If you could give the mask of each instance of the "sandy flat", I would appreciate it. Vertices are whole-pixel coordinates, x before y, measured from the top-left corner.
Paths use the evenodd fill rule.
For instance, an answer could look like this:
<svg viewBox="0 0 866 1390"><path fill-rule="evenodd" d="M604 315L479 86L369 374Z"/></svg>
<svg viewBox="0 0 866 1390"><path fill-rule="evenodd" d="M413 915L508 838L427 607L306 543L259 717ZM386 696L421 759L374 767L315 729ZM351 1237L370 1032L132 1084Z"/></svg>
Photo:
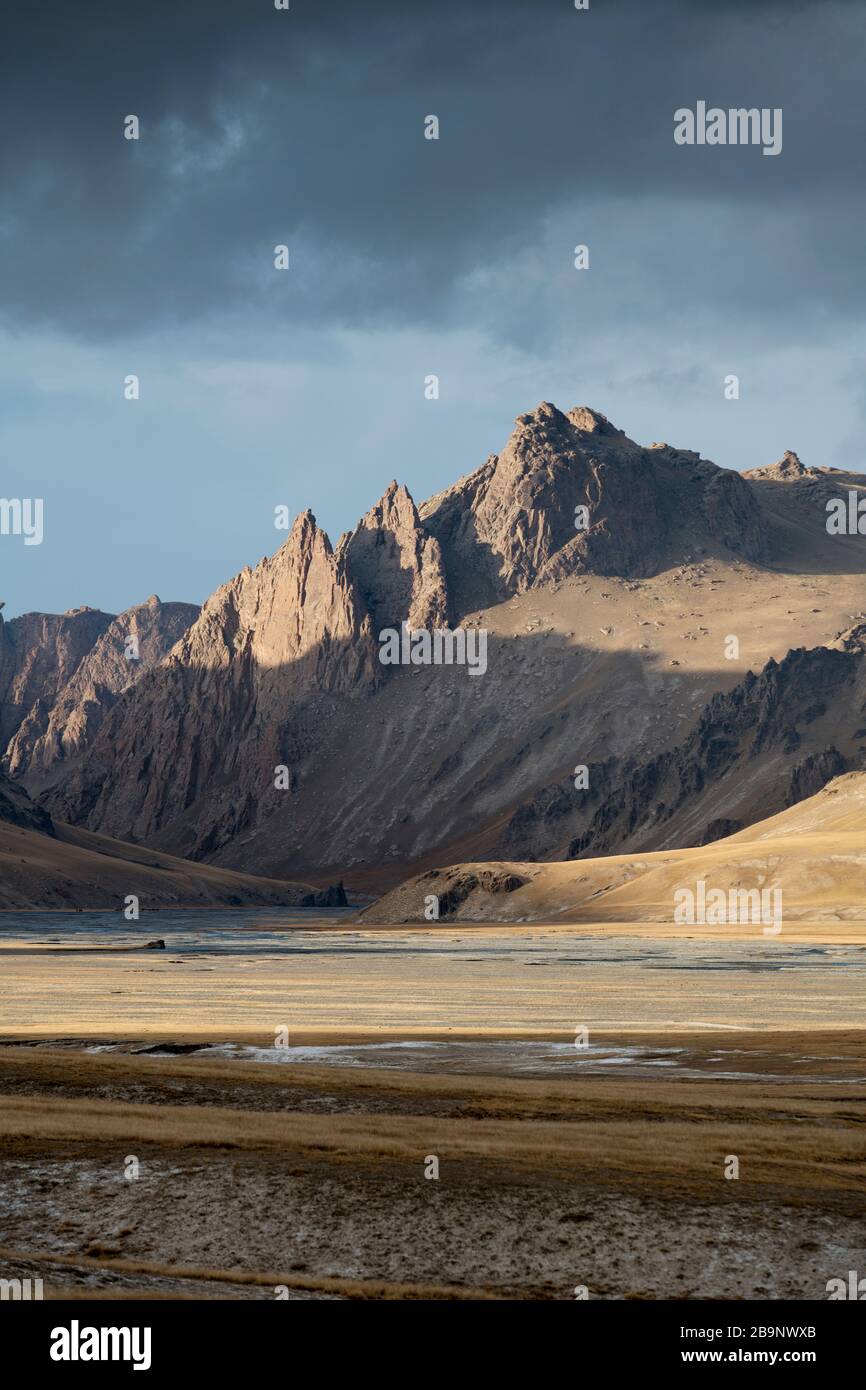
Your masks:
<svg viewBox="0 0 866 1390"><path fill-rule="evenodd" d="M790 1028L816 1030L866 1026L866 955L860 946L778 938L739 940L662 939L661 934L595 935L513 927L480 934L451 928L434 931L317 934L314 949L276 954L177 954L167 951L56 953L7 950L2 957L4 993L0 1009L0 1037L134 1037L191 1035L214 1039L253 1034L272 1041L276 1029L338 1035L348 1032L395 1035L475 1033L498 1036L570 1034L578 1027L619 1031Z"/></svg>

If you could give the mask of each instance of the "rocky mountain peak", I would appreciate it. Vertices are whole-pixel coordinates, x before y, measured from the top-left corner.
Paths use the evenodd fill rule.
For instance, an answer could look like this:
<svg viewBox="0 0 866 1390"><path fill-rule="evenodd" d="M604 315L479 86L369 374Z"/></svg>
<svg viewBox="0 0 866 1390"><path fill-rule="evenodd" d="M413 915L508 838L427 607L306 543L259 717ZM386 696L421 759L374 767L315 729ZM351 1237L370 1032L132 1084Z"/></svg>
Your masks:
<svg viewBox="0 0 866 1390"><path fill-rule="evenodd" d="M460 611L493 603L524 591L537 581L554 576L550 567L555 561L556 577L590 567L601 573L642 571L657 560L654 540L664 528L652 525L658 518L646 477L640 477L641 449L600 415L583 407L567 416L550 402L541 402L534 410L517 417L514 430L500 454L491 456L485 465L421 508L422 522L441 544L449 587ZM632 542L639 512L644 533L643 558L638 556Z"/></svg>
<svg viewBox="0 0 866 1390"><path fill-rule="evenodd" d="M790 450L786 450L780 459L774 464L746 471L741 475L745 478L750 479L783 482L796 482L802 479L820 477L821 470L805 467L796 453Z"/></svg>
<svg viewBox="0 0 866 1390"><path fill-rule="evenodd" d="M326 532L319 528L316 518L311 509L306 508L296 516L283 548L289 547L297 551L302 551L313 548L317 543L330 551L330 542Z"/></svg>
<svg viewBox="0 0 866 1390"><path fill-rule="evenodd" d="M589 434L598 434L612 436L625 434L612 424L606 416L586 406L577 406L569 410L567 417L578 431Z"/></svg>
<svg viewBox="0 0 866 1390"><path fill-rule="evenodd" d="M114 615L80 606L63 614L28 613L0 624L0 751L4 748L38 701L48 710L94 644L114 619Z"/></svg>
<svg viewBox="0 0 866 1390"><path fill-rule="evenodd" d="M354 531L341 538L336 551L370 614L375 632L407 622L411 628L433 628L447 625L449 612L448 593L439 541L428 533L422 524L416 505L406 487L392 481L381 499L360 521Z"/></svg>
<svg viewBox="0 0 866 1390"><path fill-rule="evenodd" d="M546 401L542 401L532 410L519 414L515 420L515 430L519 431L523 428L533 428L543 430L547 428L562 429L567 425L567 416L553 403Z"/></svg>
<svg viewBox="0 0 866 1390"><path fill-rule="evenodd" d="M536 583L587 570L630 577L650 572L660 561L666 532L640 448L599 413L580 406L567 415L545 401L535 411L520 417L504 449L462 487L442 496L434 510L421 509L426 525L441 539L449 568L453 549L463 550L462 566L486 564L487 595L477 589L474 599L495 601L524 591ZM454 513L469 505L472 520L463 521Z"/></svg>
<svg viewBox="0 0 866 1390"><path fill-rule="evenodd" d="M565 414L550 402L541 402L535 409L517 417L514 429L501 453L420 508L421 521L441 545L448 587L460 612L502 601L535 585L585 572L629 578L647 577L680 555L686 534L758 562L766 557L768 543L759 498L736 471L720 468L696 453L660 446L644 450L596 410L581 405Z"/></svg>
<svg viewBox="0 0 866 1390"><path fill-rule="evenodd" d="M253 569L244 569L206 601L198 618L170 658L174 664L208 668L241 662L247 667L283 671L287 684L295 688L311 685L324 690L348 690L358 681L362 687L377 676L372 660L370 620L345 565L345 557L334 552L326 532L319 527L311 510L306 509L296 517L286 540L274 555L263 559Z"/></svg>
<svg viewBox="0 0 866 1390"><path fill-rule="evenodd" d="M786 450L781 459L777 462L776 467L781 475L792 476L802 476L806 471L797 454L791 450Z"/></svg>

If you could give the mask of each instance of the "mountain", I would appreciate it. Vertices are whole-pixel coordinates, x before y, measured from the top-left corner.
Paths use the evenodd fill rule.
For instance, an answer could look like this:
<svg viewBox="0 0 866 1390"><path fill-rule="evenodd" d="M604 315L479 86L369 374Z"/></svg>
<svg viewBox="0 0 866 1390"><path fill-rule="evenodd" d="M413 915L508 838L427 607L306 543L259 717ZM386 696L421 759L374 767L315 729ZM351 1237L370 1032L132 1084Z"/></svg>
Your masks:
<svg viewBox="0 0 866 1390"><path fill-rule="evenodd" d="M592 819L625 779L662 756L677 825L688 822L688 758L701 756L703 707L798 647L818 650L863 618L864 537L827 534L826 500L866 486L861 475L804 467L788 453L780 464L744 476L665 443L642 448L595 410L544 404L519 418L502 452L420 507L397 483L334 548L309 511L299 516L282 548L216 591L171 650L98 708L62 766L64 706L34 739L16 738L8 753L17 775L56 819L196 860L323 884L343 876L353 888L379 891L418 866L520 854L591 853L651 814L638 785L612 815L611 835ZM460 665L382 665L378 635L405 623L414 629L451 625L486 634L486 672L474 675ZM803 709L797 759L787 770L806 790L841 765L820 761L833 741ZM701 837L711 821L743 819L749 797L698 807L689 832ZM575 766L590 768L590 789L581 795L572 784ZM694 732L697 742L679 767L674 756Z"/></svg>
<svg viewBox="0 0 866 1390"><path fill-rule="evenodd" d="M0 910L89 908L122 911L128 894L139 896L141 910L175 907L284 906L339 906L346 902L341 885L322 892L307 884L279 881L196 864L53 822L44 809L33 806L23 789L0 774Z"/></svg>
<svg viewBox="0 0 866 1390"><path fill-rule="evenodd" d="M483 467L421 507L423 524L442 546L449 583L460 611L489 606L545 582L582 572L638 579L656 573L665 563L704 542L756 561L766 556L767 540L749 489L738 474L701 460L698 455L659 445L643 450L600 414L582 406L565 413L544 402L533 412L518 417L513 433L501 455L491 457ZM575 530L575 510L585 505L589 513L585 530Z"/></svg>
<svg viewBox="0 0 866 1390"><path fill-rule="evenodd" d="M501 854L521 858L574 858L611 853L707 844L800 801L841 773L866 767L866 625L858 624L824 647L793 649L779 662L771 658L757 676L750 672L730 691L713 696L682 742L645 761L611 759L589 772L590 789L580 802L565 781L518 807L499 840Z"/></svg>
<svg viewBox="0 0 866 1390"><path fill-rule="evenodd" d="M82 606L60 615L29 613L6 623L0 615L0 740L4 749L33 708L40 704L47 709L51 707L62 689L111 622L113 616Z"/></svg>
<svg viewBox="0 0 866 1390"><path fill-rule="evenodd" d="M3 767L13 775L27 774L29 788L43 785L64 772L64 764L84 753L116 699L145 671L159 663L199 613L197 606L181 603L163 603L155 596L116 617L84 607L59 615L28 614L4 624L0 616L0 725L4 732Z"/></svg>
<svg viewBox="0 0 866 1390"><path fill-rule="evenodd" d="M26 830L34 830L51 837L56 833L51 818L43 808L34 804L23 787L15 783L0 773L0 822Z"/></svg>
<svg viewBox="0 0 866 1390"><path fill-rule="evenodd" d="M696 890L702 880L707 894L714 890L756 893L777 891L781 928L786 934L802 923L853 924L859 940L866 921L866 772L844 774L800 804L707 847L540 864L532 862L465 863L427 871L406 881L365 910L356 919L365 925L428 921L425 910L432 894L439 903L439 921L477 921L615 924L659 923L674 926L678 889ZM761 922L743 921L720 929L738 935L762 935ZM685 924L676 928L687 936L693 928Z"/></svg>

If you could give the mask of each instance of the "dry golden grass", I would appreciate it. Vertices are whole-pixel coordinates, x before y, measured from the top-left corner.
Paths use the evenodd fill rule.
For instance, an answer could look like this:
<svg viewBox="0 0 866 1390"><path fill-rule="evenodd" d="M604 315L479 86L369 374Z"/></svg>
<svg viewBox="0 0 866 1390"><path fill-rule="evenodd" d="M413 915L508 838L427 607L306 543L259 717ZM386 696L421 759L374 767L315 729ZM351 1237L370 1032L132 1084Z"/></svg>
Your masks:
<svg viewBox="0 0 866 1390"><path fill-rule="evenodd" d="M599 934L751 941L762 936L761 922L689 925L675 923L676 891L706 880L707 889L780 890L783 900L782 924L785 942L866 943L866 772L852 772L835 779L815 795L774 816L760 820L732 836L698 847L640 851L564 861L453 863L441 873L470 873L486 867L520 875L524 882L515 892L490 894L478 889L460 908L464 916L478 921L548 925L579 924ZM412 877L364 911L356 919L365 926L419 919L426 889Z"/></svg>
<svg viewBox="0 0 866 1390"><path fill-rule="evenodd" d="M738 1154L750 1194L770 1188L808 1196L860 1191L866 1176L866 1146L863 1141L864 1085L855 1083L786 1082L588 1077L558 1081L434 1076L382 1071L131 1057L127 1054L28 1053L7 1048L0 1057L0 1151L138 1144L178 1149L315 1154L328 1161L416 1161L427 1153L583 1177L627 1187L650 1185L656 1190L716 1190L726 1154ZM337 1113L308 1112L290 1107L292 1089L330 1094ZM123 1096L131 1083L146 1081L157 1102L132 1103ZM853 1065L858 1065L863 1043L847 1040ZM422 1113L436 1097L446 1102L443 1114ZM242 1109L230 1101L241 1086L247 1095ZM211 1087L206 1104L197 1103L204 1083Z"/></svg>
<svg viewBox="0 0 866 1390"><path fill-rule="evenodd" d="M0 1049L0 1162L16 1194L0 1264L39 1273L51 1298L273 1298L279 1284L300 1298L394 1300L570 1297L575 1262L601 1297L756 1296L771 1269L782 1296L812 1297L826 1282L824 1245L853 1252L861 1238L866 1155L863 1139L866 1036L850 1032L813 1038L762 1034L725 1038L726 1045L746 1047L756 1075L742 1080L612 1076L516 1079L315 1066L8 1048ZM139 1155L150 1188L120 1181L121 1155ZM441 1161L443 1185L425 1183L421 1172L429 1153ZM810 1076L776 1079L798 1059L809 1063ZM739 1182L725 1182L726 1158L739 1157ZM718 1230L725 1259L706 1266ZM721 1040L714 1034L705 1045L716 1054Z"/></svg>
<svg viewBox="0 0 866 1390"><path fill-rule="evenodd" d="M753 1184L861 1191L866 1175L866 1150L862 1134L850 1128L850 1103L799 1102L790 1122L778 1115L762 1123L754 1114L743 1114L739 1121L709 1118L708 1107L686 1106L683 1119L644 1104L634 1119L598 1110L579 1121L557 1120L434 1119L418 1116L359 1116L240 1111L215 1107L131 1105L110 1102L0 1098L0 1142L22 1138L39 1144L78 1143L156 1144L161 1146L307 1153L316 1152L337 1159L402 1159L415 1162L431 1150L455 1159L498 1160L563 1172L606 1174L620 1182L651 1179L661 1187L703 1182L717 1183L726 1154L739 1154ZM804 1133L803 1120L821 1121Z"/></svg>

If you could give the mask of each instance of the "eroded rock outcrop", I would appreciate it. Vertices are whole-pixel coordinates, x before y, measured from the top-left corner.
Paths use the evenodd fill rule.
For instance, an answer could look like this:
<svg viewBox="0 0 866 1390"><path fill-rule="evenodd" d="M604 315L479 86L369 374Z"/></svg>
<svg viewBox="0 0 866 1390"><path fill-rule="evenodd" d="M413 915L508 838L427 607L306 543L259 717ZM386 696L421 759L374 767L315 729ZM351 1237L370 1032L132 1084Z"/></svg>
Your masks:
<svg viewBox="0 0 866 1390"><path fill-rule="evenodd" d="M293 720L297 705L312 695L359 697L383 678L369 617L348 572L344 555L337 556L309 510L298 517L287 540L276 554L241 572L206 601L197 619L159 667L145 674L108 715L82 770L46 798L57 815L104 830L122 823L133 840L150 839L176 820L185 822L185 852L204 857L278 807L274 779L278 766L295 766L303 751Z"/></svg>
<svg viewBox="0 0 866 1390"><path fill-rule="evenodd" d="M423 528L416 506L407 489L393 481L380 502L365 515L353 532L342 537L337 547L338 562L343 561L370 615L375 634L386 628L397 628L404 620L413 629L448 626L449 603L439 542Z"/></svg>
<svg viewBox="0 0 866 1390"><path fill-rule="evenodd" d="M860 767L864 760L858 746L866 686L866 628L860 624L826 647L793 650L780 662L771 659L757 676L751 672L731 691L713 697L685 742L635 767L623 768L617 786L596 810L588 826L569 846L569 857L604 854L628 848L665 848L672 837L681 845L709 843L697 824L707 825L707 808L724 809L725 814L709 817L709 824L744 825L815 794L830 780L849 769L849 757ZM824 731L831 729L849 746L847 758L834 744L823 744ZM802 756L804 739L819 743L820 751Z"/></svg>
<svg viewBox="0 0 866 1390"><path fill-rule="evenodd" d="M46 719L59 693L74 675L80 664L112 622L114 616L85 606L59 614L28 613L4 623L0 616L0 752L4 749L34 707L38 706Z"/></svg>
<svg viewBox="0 0 866 1390"><path fill-rule="evenodd" d="M120 694L145 672L158 664L195 619L199 610L193 604L163 603L154 594L146 603L127 610L109 623L79 661L69 679L47 699L43 694L34 700L8 744L4 761L10 774L24 777L32 790L60 774L62 764L81 755L93 741L103 721Z"/></svg>
<svg viewBox="0 0 866 1390"><path fill-rule="evenodd" d="M784 482L799 482L805 479L822 477L821 470L805 467L795 452L786 450L781 458L775 464L745 471L741 476L746 479L764 480Z"/></svg>
<svg viewBox="0 0 866 1390"><path fill-rule="evenodd" d="M822 790L827 783L848 771L845 757L832 745L819 752L810 754L795 766L792 770L788 792L785 801L786 806L793 806Z"/></svg>

